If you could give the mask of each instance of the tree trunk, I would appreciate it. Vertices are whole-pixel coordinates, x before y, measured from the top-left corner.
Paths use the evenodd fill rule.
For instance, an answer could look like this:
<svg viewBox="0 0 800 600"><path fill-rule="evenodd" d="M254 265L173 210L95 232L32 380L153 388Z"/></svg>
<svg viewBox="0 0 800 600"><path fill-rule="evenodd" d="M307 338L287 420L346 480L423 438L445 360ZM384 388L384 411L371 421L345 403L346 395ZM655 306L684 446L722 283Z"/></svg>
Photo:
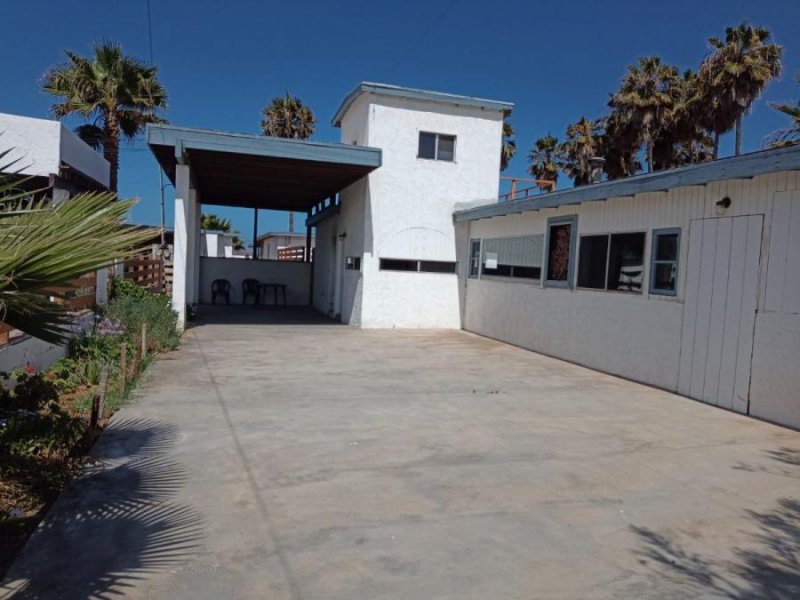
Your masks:
<svg viewBox="0 0 800 600"><path fill-rule="evenodd" d="M116 193L118 184L119 152L119 125L116 113L109 111L105 113L104 126L103 155L110 165L109 182L109 190Z"/></svg>
<svg viewBox="0 0 800 600"><path fill-rule="evenodd" d="M742 114L738 115L736 120L735 141L735 155L737 156L741 154L742 136Z"/></svg>
<svg viewBox="0 0 800 600"><path fill-rule="evenodd" d="M648 173L653 172L653 142L649 141L647 144L647 157Z"/></svg>
<svg viewBox="0 0 800 600"><path fill-rule="evenodd" d="M714 161L718 159L719 149L719 132L715 131L714 134L713 157Z"/></svg>

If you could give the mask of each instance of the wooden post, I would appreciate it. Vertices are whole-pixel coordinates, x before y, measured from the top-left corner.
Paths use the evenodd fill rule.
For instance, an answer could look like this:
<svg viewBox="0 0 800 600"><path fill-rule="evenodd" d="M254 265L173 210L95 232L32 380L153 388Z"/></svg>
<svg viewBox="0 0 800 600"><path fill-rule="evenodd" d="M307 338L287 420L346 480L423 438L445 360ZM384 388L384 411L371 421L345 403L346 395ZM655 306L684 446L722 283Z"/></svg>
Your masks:
<svg viewBox="0 0 800 600"><path fill-rule="evenodd" d="M516 183L517 183L516 179L511 179L511 183L510 200L514 200L515 199L516 191Z"/></svg>
<svg viewBox="0 0 800 600"><path fill-rule="evenodd" d="M147 328L146 323L142 323L141 342L141 358L144 359L147 353Z"/></svg>
<svg viewBox="0 0 800 600"><path fill-rule="evenodd" d="M127 352L126 343L122 342L121 346L120 357L120 369L122 376L123 391L127 382L127 365L126 367L127 359Z"/></svg>
<svg viewBox="0 0 800 600"><path fill-rule="evenodd" d="M94 428L103 417L104 403L106 393L108 374L108 367L104 366L101 372L97 394L94 396L92 405L90 421L90 427Z"/></svg>

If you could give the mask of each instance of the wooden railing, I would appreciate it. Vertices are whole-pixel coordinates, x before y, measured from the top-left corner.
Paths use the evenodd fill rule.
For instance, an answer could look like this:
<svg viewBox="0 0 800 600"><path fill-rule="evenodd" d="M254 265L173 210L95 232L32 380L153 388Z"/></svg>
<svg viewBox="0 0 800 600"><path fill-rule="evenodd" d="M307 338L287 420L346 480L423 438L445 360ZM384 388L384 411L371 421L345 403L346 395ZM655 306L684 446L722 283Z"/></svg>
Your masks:
<svg viewBox="0 0 800 600"><path fill-rule="evenodd" d="M303 262L305 259L305 246L295 246L289 247L279 248L277 252L277 260ZM313 248L312 250L312 259L313 257Z"/></svg>
<svg viewBox="0 0 800 600"><path fill-rule="evenodd" d="M162 259L158 257L146 256L136 256L124 260L123 274L124 278L131 281L153 293L161 292L163 287L162 274Z"/></svg>
<svg viewBox="0 0 800 600"><path fill-rule="evenodd" d="M556 182L547 180L540 180L528 178L508 177L503 176L499 179L506 181L510 181L510 191L498 196L500 202L517 200L527 198L534 195L542 193L555 191L556 187ZM535 185L521 188L516 185L520 182L528 183L532 183Z"/></svg>
<svg viewBox="0 0 800 600"><path fill-rule="evenodd" d="M54 298L57 303L64 305L67 310L74 311L78 311L92 308L94 306L96 297L96 272L91 272L80 277L69 281L65 285L51 288L48 291Z"/></svg>

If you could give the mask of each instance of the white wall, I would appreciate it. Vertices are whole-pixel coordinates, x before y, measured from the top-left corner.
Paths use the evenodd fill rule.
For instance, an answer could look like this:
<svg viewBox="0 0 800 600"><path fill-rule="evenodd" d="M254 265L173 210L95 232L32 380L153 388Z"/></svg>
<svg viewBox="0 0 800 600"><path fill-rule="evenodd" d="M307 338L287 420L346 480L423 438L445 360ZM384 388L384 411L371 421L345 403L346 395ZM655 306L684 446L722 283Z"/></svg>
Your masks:
<svg viewBox="0 0 800 600"><path fill-rule="evenodd" d="M365 93L355 101L342 121L341 141L382 148L382 166L370 175L362 188L357 184L343 194L338 230L347 232L345 255L355 255L363 247L362 272L345 272L344 300L353 297L346 319L365 327L403 327L460 328L458 278L454 275L379 271L379 258L456 261L456 245L452 215L455 203L478 199L490 200L497 197L503 113L439 103ZM417 158L420 131L456 135L455 162L448 162Z"/></svg>
<svg viewBox="0 0 800 600"><path fill-rule="evenodd" d="M0 113L0 151L11 148L15 149L2 161L20 159L11 169L15 171L22 168L21 174L46 177L60 174L62 161L105 186L109 183L110 166L102 156L83 142L78 136L57 121L32 118Z"/></svg>
<svg viewBox="0 0 800 600"><path fill-rule="evenodd" d="M47 369L58 360L68 355L68 346L54 344L29 336L25 336L20 339L15 340L0 349L0 371L7 372L30 365L37 370ZM86 312L76 317L71 326L72 335L77 336L89 330L93 325L95 316L94 312Z"/></svg>
<svg viewBox="0 0 800 600"><path fill-rule="evenodd" d="M242 303L242 281L247 278L253 278L265 283L282 283L287 285L287 304L295 306L308 306L309 300L310 264L301 262L215 258L203 257L200 264L200 303L211 304L211 284L216 279L227 279L231 284L231 304L238 304ZM272 304L272 290L269 291L266 305ZM279 303L283 298L279 293ZM248 298L248 303L252 302L252 298ZM223 301L218 298L218 303Z"/></svg>
<svg viewBox="0 0 800 600"><path fill-rule="evenodd" d="M464 288L464 329L601 370L671 390L677 389L690 225L692 219L762 214L764 219L750 397L750 414L800 428L800 361L800 233L800 173L784 172L659 192L474 221L466 226L465 238L505 237L545 233L547 217L576 214L578 234L646 231L644 281L648 283L653 228L681 227L681 242L677 292L676 297L650 296L647 284L644 294L573 289L544 288L541 283L497 278L467 279L465 268L460 270L461 284ZM715 203L727 195L733 202L725 214L718 214ZM469 244L462 244L460 261L467 264Z"/></svg>

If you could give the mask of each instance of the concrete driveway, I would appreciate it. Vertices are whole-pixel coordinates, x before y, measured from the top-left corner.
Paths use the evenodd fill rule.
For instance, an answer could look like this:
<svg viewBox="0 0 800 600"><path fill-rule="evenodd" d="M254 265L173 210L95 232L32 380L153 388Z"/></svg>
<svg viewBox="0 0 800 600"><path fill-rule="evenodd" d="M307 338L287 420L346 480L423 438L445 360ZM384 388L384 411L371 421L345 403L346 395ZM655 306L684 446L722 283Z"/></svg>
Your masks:
<svg viewBox="0 0 800 600"><path fill-rule="evenodd" d="M224 323L200 325L186 334L182 348L155 363L137 400L120 412L94 451L103 462L60 498L3 583L6 595L22 589L17 597L65 599L95 597L240 599L559 599L800 598L800 434L463 332L365 331L334 325L307 312L251 313Z"/></svg>

